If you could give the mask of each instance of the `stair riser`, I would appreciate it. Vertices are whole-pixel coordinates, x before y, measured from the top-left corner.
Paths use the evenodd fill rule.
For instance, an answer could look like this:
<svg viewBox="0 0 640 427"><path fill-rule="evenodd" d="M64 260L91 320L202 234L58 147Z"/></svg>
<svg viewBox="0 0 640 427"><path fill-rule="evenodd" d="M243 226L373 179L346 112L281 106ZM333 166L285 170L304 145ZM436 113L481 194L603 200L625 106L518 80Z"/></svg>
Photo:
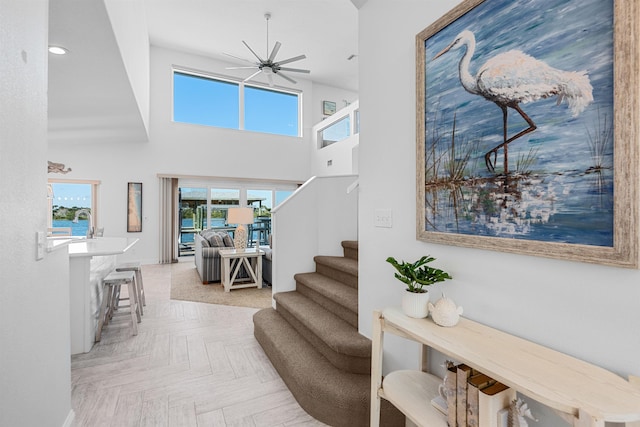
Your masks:
<svg viewBox="0 0 640 427"><path fill-rule="evenodd" d="M326 297L320 293L308 287L302 282L296 281L296 289L300 294L304 295L348 323L355 328L358 329L358 314L347 308Z"/></svg>
<svg viewBox="0 0 640 427"><path fill-rule="evenodd" d="M316 263L316 272L317 272L333 279L341 282L353 288L358 289L358 277L345 272L340 270L335 269L327 265Z"/></svg>
<svg viewBox="0 0 640 427"><path fill-rule="evenodd" d="M345 247L343 250L344 256L351 259L358 260L358 250L356 249L349 248Z"/></svg>
<svg viewBox="0 0 640 427"><path fill-rule="evenodd" d="M303 337L319 352L324 356L337 368L347 372L358 374L370 374L371 358L366 358L347 355L339 353L329 347L283 306L279 305L276 311Z"/></svg>
<svg viewBox="0 0 640 427"><path fill-rule="evenodd" d="M356 241L342 241L341 245L343 249L344 256L351 259L358 260L358 242Z"/></svg>

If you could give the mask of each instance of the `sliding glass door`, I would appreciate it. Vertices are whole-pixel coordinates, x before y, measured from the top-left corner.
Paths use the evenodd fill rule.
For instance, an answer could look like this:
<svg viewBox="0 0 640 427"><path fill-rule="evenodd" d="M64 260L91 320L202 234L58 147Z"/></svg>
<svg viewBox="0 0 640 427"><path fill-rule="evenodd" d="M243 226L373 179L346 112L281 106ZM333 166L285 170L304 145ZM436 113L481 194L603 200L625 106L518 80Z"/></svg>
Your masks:
<svg viewBox="0 0 640 427"><path fill-rule="evenodd" d="M179 256L192 255L194 250L193 235L209 228L219 229L232 233L236 225L230 226L227 222L228 211L229 207L245 206L254 207L254 222L247 227L249 232L248 246L254 246L258 240L265 247L268 243L268 237L271 233L271 210L293 193L296 185L257 183L246 185L246 183L237 183L237 188L233 181L221 182L192 181L180 179L179 183L180 229Z"/></svg>

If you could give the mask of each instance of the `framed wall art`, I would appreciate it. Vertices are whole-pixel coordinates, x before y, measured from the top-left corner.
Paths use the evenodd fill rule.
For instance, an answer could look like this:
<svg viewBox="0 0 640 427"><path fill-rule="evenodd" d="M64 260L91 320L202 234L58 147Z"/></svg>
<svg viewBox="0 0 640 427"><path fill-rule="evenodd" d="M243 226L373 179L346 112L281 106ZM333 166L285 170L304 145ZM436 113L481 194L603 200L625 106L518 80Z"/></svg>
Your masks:
<svg viewBox="0 0 640 427"><path fill-rule="evenodd" d="M136 183L128 182L127 203L127 232L142 232L142 183Z"/></svg>
<svg viewBox="0 0 640 427"><path fill-rule="evenodd" d="M323 109L323 115L325 115L329 116L335 113L336 111L336 103L331 101L323 101L322 105Z"/></svg>
<svg viewBox="0 0 640 427"><path fill-rule="evenodd" d="M424 241L626 267L638 268L639 166L640 70L638 66L638 42L640 5L634 0L466 0L416 36L417 130L417 238Z"/></svg>

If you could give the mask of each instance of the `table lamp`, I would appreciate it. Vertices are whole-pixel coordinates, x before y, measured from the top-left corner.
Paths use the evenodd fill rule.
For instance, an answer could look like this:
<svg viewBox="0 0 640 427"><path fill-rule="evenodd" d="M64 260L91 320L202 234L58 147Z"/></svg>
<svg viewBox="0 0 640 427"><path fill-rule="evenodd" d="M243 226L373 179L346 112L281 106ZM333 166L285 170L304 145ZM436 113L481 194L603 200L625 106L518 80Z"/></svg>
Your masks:
<svg viewBox="0 0 640 427"><path fill-rule="evenodd" d="M253 223L253 208L248 207L244 208L239 207L237 208L229 208L228 211L227 224L237 224L237 227L234 232L234 245L235 249L244 249L247 245L247 232L244 225Z"/></svg>

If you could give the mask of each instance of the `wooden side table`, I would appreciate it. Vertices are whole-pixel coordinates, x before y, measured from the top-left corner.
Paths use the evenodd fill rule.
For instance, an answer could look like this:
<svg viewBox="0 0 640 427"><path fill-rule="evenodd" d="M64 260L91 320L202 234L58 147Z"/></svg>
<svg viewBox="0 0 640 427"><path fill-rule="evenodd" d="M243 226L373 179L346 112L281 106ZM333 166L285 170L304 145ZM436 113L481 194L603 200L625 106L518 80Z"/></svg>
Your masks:
<svg viewBox="0 0 640 427"><path fill-rule="evenodd" d="M219 250L221 261L221 269L222 283L226 293L232 289L252 287L262 288L262 256L266 253L256 248L248 248L244 249L225 249ZM249 273L249 278L238 278L241 265L245 265L245 270Z"/></svg>

